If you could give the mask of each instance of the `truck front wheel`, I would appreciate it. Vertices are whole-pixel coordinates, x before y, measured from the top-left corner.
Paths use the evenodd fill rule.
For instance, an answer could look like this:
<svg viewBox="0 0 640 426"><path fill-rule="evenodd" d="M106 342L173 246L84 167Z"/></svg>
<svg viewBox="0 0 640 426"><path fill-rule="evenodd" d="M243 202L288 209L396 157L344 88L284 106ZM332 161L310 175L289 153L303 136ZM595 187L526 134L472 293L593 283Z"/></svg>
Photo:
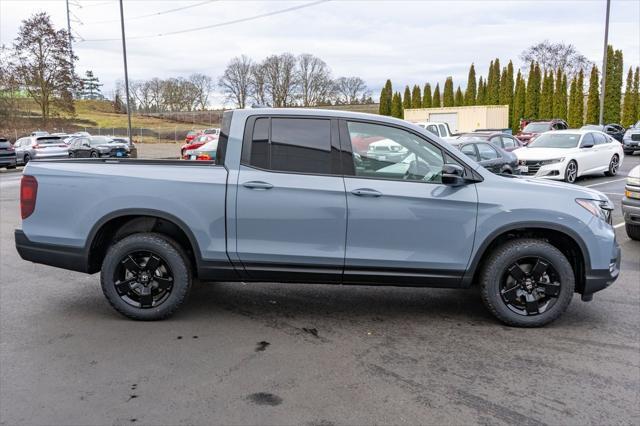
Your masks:
<svg viewBox="0 0 640 426"><path fill-rule="evenodd" d="M159 320L169 317L180 307L187 297L192 281L188 258L179 245L163 235L152 233L137 233L124 238L109 248L102 264L101 279L102 290L111 305L124 316L136 320Z"/></svg>
<svg viewBox="0 0 640 426"><path fill-rule="evenodd" d="M566 310L572 299L575 286L575 279L572 267L568 260L556 247L542 240L528 238L511 240L496 249L489 256L480 275L481 292L483 301L492 314L507 325L523 327L536 327L545 325L555 320Z"/></svg>

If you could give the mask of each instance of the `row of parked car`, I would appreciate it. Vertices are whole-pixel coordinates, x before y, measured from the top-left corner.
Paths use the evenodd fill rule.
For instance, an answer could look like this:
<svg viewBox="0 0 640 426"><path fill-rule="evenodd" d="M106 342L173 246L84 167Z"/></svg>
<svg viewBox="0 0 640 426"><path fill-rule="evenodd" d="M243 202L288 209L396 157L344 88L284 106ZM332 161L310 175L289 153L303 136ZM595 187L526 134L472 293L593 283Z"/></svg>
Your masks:
<svg viewBox="0 0 640 426"><path fill-rule="evenodd" d="M616 175L625 155L640 149L640 122L626 130L617 124L600 125L587 125L579 129L570 129L564 120L548 120L527 123L521 132L514 136L501 130L479 130L475 132L453 135L446 123L421 122L417 125L443 138L460 149L465 154L495 173L510 174L519 174L547 179L562 180L573 183L579 176L604 173L608 175Z"/></svg>
<svg viewBox="0 0 640 426"><path fill-rule="evenodd" d="M19 138L12 144L7 138L0 138L0 167L14 168L18 165L26 165L30 160L48 158L106 158L110 157L119 158L137 158L137 146L126 137L112 136L98 136L92 135L87 132L79 132L71 134L61 133L50 134L45 131L34 131L30 135Z"/></svg>
<svg viewBox="0 0 640 426"><path fill-rule="evenodd" d="M220 128L207 128L209 129L197 130L193 130L187 133L184 144L180 147L180 158L187 160L215 161L219 135L220 135Z"/></svg>

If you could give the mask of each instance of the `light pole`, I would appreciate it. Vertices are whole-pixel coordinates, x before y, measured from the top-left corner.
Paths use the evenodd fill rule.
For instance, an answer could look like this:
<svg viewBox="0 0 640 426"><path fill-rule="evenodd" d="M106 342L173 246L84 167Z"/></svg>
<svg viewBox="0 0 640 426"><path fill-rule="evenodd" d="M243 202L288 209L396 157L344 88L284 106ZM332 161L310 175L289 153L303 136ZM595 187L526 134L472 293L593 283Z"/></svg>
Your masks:
<svg viewBox="0 0 640 426"><path fill-rule="evenodd" d="M607 0L606 11L605 31L604 38L604 44L603 63L602 68L601 91L600 101L599 116L599 124L603 125L604 102L605 94L605 88L607 66L608 40L609 23L610 7L610 0Z"/></svg>
<svg viewBox="0 0 640 426"><path fill-rule="evenodd" d="M128 128L128 134L129 142L133 143L132 137L131 118L131 107L129 93L128 71L126 46L125 31L124 17L123 8L123 0L119 0L120 9L121 25L122 40L123 54L124 64L125 86L127 108Z"/></svg>

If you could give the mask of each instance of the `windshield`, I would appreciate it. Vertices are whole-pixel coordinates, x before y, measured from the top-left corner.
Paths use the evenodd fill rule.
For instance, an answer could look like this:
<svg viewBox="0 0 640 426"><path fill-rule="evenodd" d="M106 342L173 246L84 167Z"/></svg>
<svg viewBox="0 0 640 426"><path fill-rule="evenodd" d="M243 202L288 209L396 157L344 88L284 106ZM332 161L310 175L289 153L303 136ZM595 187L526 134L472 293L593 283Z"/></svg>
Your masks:
<svg viewBox="0 0 640 426"><path fill-rule="evenodd" d="M213 151L217 149L218 141L219 140L214 140L212 141L207 143L202 146L203 147L198 148L198 151Z"/></svg>
<svg viewBox="0 0 640 426"><path fill-rule="evenodd" d="M90 144L93 145L99 145L103 144L114 143L114 141L110 138L109 138L102 136L94 136L90 138Z"/></svg>
<svg viewBox="0 0 640 426"><path fill-rule="evenodd" d="M546 133L541 135L528 145L528 148L576 148L580 139L580 134L564 133Z"/></svg>
<svg viewBox="0 0 640 426"><path fill-rule="evenodd" d="M529 123L523 130L523 132L528 133L539 133L549 131L550 127L548 122L537 122L535 123Z"/></svg>
<svg viewBox="0 0 640 426"><path fill-rule="evenodd" d="M601 131L603 130L603 126L597 125L586 125L581 127L581 130L597 130Z"/></svg>

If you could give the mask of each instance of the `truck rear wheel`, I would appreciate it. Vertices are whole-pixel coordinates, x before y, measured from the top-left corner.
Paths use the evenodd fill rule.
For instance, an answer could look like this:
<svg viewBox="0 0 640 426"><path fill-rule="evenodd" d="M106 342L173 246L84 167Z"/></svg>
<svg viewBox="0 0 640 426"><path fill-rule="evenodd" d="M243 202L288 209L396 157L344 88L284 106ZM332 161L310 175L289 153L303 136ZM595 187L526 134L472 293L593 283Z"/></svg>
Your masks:
<svg viewBox="0 0 640 426"><path fill-rule="evenodd" d="M110 304L123 315L134 320L159 320L169 317L180 307L187 297L192 281L188 258L178 244L163 235L151 233L137 233L124 238L109 248L102 264L101 279L102 290Z"/></svg>
<svg viewBox="0 0 640 426"><path fill-rule="evenodd" d="M634 240L640 240L640 225L636 225L628 223L625 226L626 232L629 237L630 238Z"/></svg>
<svg viewBox="0 0 640 426"><path fill-rule="evenodd" d="M575 277L570 263L562 253L552 245L544 241L535 239L517 239L508 242L498 248L489 256L480 275L481 295L484 303L494 316L507 325L522 327L539 327L554 321L566 310L572 299L575 287Z"/></svg>

